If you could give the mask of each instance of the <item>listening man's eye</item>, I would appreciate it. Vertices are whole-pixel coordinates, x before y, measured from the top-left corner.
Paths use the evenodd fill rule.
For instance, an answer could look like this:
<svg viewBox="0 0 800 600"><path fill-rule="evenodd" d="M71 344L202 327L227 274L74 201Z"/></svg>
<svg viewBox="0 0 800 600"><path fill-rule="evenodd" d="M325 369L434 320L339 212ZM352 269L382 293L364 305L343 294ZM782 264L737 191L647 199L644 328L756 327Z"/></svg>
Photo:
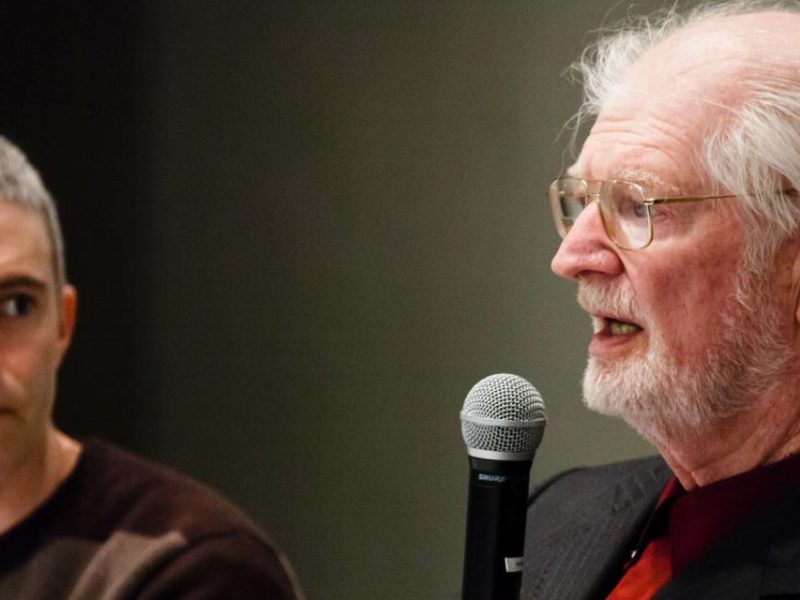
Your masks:
<svg viewBox="0 0 800 600"><path fill-rule="evenodd" d="M20 317L29 314L34 306L34 300L32 296L25 294L16 294L0 300L0 317Z"/></svg>

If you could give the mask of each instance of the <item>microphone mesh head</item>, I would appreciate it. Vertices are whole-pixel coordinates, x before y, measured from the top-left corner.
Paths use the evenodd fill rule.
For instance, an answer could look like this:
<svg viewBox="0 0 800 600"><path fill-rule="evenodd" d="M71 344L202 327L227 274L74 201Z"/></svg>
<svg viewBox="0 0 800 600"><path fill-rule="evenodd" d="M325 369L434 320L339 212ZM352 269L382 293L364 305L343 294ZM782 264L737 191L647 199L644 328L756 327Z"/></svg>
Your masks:
<svg viewBox="0 0 800 600"><path fill-rule="evenodd" d="M521 377L510 374L496 374L485 378L474 385L466 397L461 415L462 434L467 447L474 450L505 453L529 453L532 457L542 438L546 421L546 415L543 401L539 393L533 385Z"/></svg>

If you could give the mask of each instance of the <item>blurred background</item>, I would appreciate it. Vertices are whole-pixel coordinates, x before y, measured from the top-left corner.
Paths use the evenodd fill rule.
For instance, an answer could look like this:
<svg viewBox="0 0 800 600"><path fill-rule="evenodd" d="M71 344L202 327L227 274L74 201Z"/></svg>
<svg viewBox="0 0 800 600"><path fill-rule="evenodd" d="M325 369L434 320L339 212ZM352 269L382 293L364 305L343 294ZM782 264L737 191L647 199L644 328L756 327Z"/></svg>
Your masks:
<svg viewBox="0 0 800 600"><path fill-rule="evenodd" d="M580 382L591 326L575 305L573 285L551 276L548 263L559 242L545 200L546 185L571 161L564 125L579 104L580 92L563 73L597 29L631 12L648 12L664 3L603 0L475 2L366 1L71 1L4 4L0 130L25 149L61 204L71 278L81 292L77 336L62 373L56 421L73 435L103 437L183 470L221 489L253 515L289 554L310 598L324 600L435 600L459 597L468 468L457 415L472 384L494 372L512 372L532 380L545 398L551 420L532 472L536 481L571 466L619 460L653 451L622 424L587 413L580 402Z"/></svg>

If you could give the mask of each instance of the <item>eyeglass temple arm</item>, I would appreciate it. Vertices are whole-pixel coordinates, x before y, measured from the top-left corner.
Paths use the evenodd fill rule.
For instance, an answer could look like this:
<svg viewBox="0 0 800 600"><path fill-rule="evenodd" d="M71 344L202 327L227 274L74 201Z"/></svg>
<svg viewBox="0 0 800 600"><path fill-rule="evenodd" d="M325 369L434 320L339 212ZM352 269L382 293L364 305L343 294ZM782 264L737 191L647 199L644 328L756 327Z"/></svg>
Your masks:
<svg viewBox="0 0 800 600"><path fill-rule="evenodd" d="M740 197L736 194L725 194L723 195L701 196L693 196L670 198L660 198L662 199L652 198L648 199L644 202L650 206L658 204L679 203L695 202L710 199L723 199ZM781 193L794 196L798 195L798 190L791 188L790 189L780 190Z"/></svg>
<svg viewBox="0 0 800 600"><path fill-rule="evenodd" d="M711 199L718 199L735 198L739 196L735 194L724 194L726 195L702 196L691 196L671 198L663 198L659 199L655 198L646 199L644 203L650 206L659 204L682 203L696 202Z"/></svg>

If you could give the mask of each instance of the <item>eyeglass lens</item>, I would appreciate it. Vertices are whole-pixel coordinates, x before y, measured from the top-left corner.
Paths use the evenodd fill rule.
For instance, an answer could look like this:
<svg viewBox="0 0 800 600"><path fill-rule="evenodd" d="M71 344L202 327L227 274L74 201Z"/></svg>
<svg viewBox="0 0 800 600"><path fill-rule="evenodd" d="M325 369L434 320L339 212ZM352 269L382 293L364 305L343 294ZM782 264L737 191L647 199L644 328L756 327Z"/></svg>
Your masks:
<svg viewBox="0 0 800 600"><path fill-rule="evenodd" d="M652 237L650 216L642 189L636 184L620 181L609 181L599 182L600 188L596 194L589 194L586 183L582 180L571 178L562 178L552 183L549 194L557 229L562 237L567 234L582 211L596 196L599 200L601 216L606 233L619 246L630 249L643 248L650 242Z"/></svg>

